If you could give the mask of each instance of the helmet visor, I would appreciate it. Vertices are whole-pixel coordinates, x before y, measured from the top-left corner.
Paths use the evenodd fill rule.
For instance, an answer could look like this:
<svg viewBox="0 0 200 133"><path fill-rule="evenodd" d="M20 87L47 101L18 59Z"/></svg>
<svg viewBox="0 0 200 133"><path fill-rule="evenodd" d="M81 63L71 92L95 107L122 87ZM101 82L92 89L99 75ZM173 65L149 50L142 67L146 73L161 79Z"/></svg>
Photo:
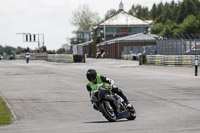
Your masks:
<svg viewBox="0 0 200 133"><path fill-rule="evenodd" d="M94 81L92 80L96 79L96 75L89 75L91 74L87 75L87 79L90 81Z"/></svg>

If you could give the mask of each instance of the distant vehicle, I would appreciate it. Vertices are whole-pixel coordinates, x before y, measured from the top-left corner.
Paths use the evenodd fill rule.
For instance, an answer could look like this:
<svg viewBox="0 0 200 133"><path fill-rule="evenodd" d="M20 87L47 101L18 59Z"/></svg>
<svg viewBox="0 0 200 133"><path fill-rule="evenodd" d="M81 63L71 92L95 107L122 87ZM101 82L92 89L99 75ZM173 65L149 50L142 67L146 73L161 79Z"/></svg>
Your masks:
<svg viewBox="0 0 200 133"><path fill-rule="evenodd" d="M4 57L0 55L0 60L4 59L2 58Z"/></svg>
<svg viewBox="0 0 200 133"><path fill-rule="evenodd" d="M105 52L100 53L102 52L97 52L96 54L96 58L105 58Z"/></svg>
<svg viewBox="0 0 200 133"><path fill-rule="evenodd" d="M15 58L12 54L9 58L9 60L13 60Z"/></svg>
<svg viewBox="0 0 200 133"><path fill-rule="evenodd" d="M26 63L29 63L30 55L28 51L25 56L26 56Z"/></svg>

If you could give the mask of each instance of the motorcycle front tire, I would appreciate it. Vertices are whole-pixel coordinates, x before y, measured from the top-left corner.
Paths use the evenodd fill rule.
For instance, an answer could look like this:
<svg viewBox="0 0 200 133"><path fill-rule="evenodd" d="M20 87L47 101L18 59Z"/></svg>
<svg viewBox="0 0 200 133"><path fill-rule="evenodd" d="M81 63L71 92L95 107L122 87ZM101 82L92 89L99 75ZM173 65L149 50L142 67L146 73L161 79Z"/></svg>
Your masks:
<svg viewBox="0 0 200 133"><path fill-rule="evenodd" d="M115 112L111 112L114 114L110 115L109 110L106 106L105 103L101 103L99 106L99 110L101 111L103 115L107 120L111 122L115 122L116 120L116 116Z"/></svg>

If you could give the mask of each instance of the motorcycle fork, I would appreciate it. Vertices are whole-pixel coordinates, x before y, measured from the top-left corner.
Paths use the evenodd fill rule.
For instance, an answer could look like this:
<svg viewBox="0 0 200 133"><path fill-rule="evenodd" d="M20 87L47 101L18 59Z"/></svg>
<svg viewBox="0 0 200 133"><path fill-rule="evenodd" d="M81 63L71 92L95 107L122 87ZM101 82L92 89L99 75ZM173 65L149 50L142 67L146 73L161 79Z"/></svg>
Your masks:
<svg viewBox="0 0 200 133"><path fill-rule="evenodd" d="M118 105L116 101L112 96L108 95L107 95L103 98L108 101L109 101L109 106L110 104L111 108L113 107L115 113L118 114L116 113L120 111L119 110ZM113 105L113 106L112 107L112 105Z"/></svg>

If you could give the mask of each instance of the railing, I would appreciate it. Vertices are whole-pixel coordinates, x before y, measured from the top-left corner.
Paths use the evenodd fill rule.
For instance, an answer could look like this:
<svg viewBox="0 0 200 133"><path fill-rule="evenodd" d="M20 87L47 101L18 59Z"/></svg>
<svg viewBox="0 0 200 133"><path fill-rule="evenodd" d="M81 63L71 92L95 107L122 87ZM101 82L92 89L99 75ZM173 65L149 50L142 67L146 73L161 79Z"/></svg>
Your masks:
<svg viewBox="0 0 200 133"><path fill-rule="evenodd" d="M157 54L164 55L199 55L200 53L200 35L198 34L191 34L186 36L183 36L183 35L179 37L164 37L157 40Z"/></svg>

